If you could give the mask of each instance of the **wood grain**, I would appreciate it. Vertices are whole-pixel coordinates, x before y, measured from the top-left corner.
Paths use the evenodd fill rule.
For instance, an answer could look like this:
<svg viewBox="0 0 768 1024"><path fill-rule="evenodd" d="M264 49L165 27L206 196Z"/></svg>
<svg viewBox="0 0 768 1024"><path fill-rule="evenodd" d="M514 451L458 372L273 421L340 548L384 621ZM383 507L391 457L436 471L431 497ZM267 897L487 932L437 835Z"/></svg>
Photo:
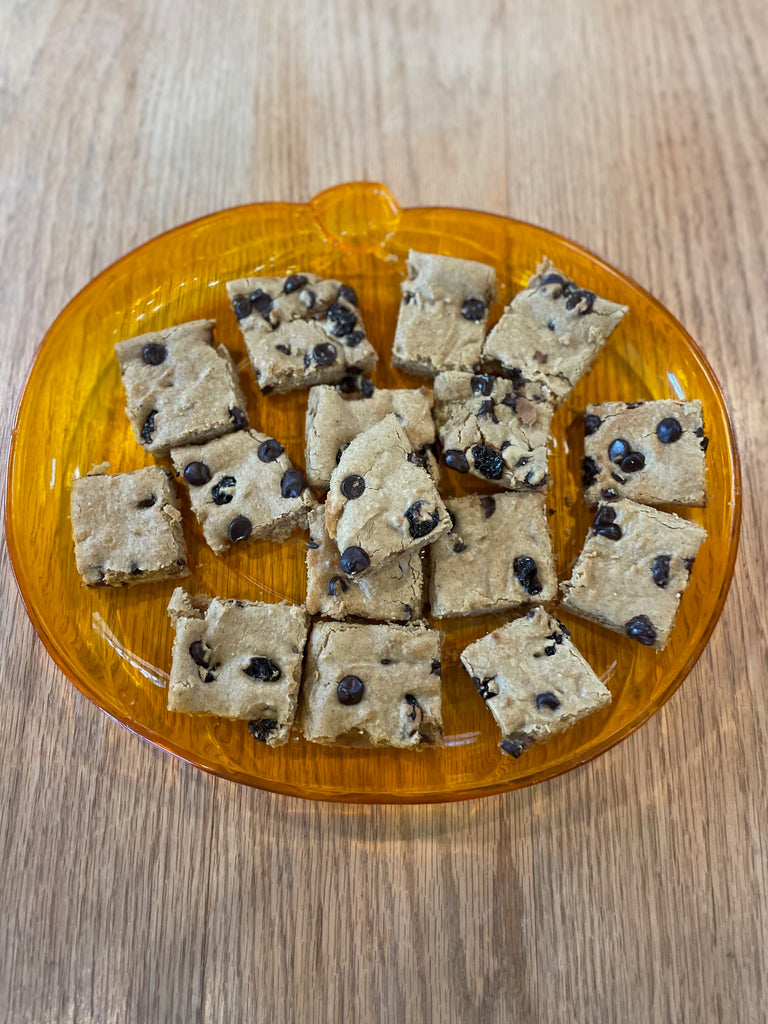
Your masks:
<svg viewBox="0 0 768 1024"><path fill-rule="evenodd" d="M508 2L300 0L282 5L136 0L10 0L0 6L0 297L4 313L0 373L3 445L34 349L58 310L99 270L143 239L210 210L256 200L303 199L340 180L384 180L403 205L462 205L513 215L572 236L648 287L690 330L716 368L730 402L745 469L742 553L721 623L691 676L662 712L637 734L587 767L534 789L456 806L402 808L314 805L251 791L206 776L142 743L97 712L55 669L28 624L3 547L0 826L0 1019L11 1022L302 1021L763 1021L768 1018L768 899L766 748L768 464L764 439L768 372L767 328L768 7L760 0L584 0L536 5Z"/></svg>

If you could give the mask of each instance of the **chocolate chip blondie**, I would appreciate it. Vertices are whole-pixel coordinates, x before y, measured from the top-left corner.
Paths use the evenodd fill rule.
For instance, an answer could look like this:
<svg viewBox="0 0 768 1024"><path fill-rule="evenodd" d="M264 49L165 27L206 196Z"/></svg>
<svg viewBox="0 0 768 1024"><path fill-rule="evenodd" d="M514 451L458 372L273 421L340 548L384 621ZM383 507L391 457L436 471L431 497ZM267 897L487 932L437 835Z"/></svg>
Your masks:
<svg viewBox="0 0 768 1024"><path fill-rule="evenodd" d="M553 409L546 387L525 381L519 373L513 381L488 375L447 372L438 375L434 382L435 418L443 451L442 461L451 469L496 482L502 487L513 490L535 489L543 487L547 480L547 445Z"/></svg>
<svg viewBox="0 0 768 1024"><path fill-rule="evenodd" d="M431 377L444 370L473 370L479 359L486 331L490 304L495 296L496 273L493 267L479 262L410 250L406 263L407 277L401 284L402 297L393 348L392 363L408 372Z"/></svg>
<svg viewBox="0 0 768 1024"><path fill-rule="evenodd" d="M369 387L349 393L332 386L315 386L309 392L306 419L306 457L307 479L314 488L327 490L332 473L348 443L364 430L377 423L390 413L394 413L413 449L417 450L435 442L435 428L432 416L432 393L427 389L375 389L369 380Z"/></svg>
<svg viewBox="0 0 768 1024"><path fill-rule="evenodd" d="M517 758L534 743L545 741L552 735L563 732L580 720L610 703L611 694L572 642L565 626L539 606L525 616L503 626L465 648L461 655L461 661L500 727L502 736L499 746L503 752Z"/></svg>
<svg viewBox="0 0 768 1024"><path fill-rule="evenodd" d="M284 277L253 277L227 282L227 291L261 390L281 392L317 384L337 382L352 370L365 371L372 369L377 361L377 354L367 339L354 289L332 279L324 279L312 273L299 273Z"/></svg>
<svg viewBox="0 0 768 1024"><path fill-rule="evenodd" d="M526 378L539 381L548 387L557 405L562 404L579 379L588 371L594 359L628 310L625 306L601 298L588 289L579 287L545 257L537 267L526 288L516 294L498 322L489 334L483 348L484 359L497 361L509 372L520 371Z"/></svg>
<svg viewBox="0 0 768 1024"><path fill-rule="evenodd" d="M309 512L310 541L307 552L307 588L306 607L310 614L336 619L344 619L351 616L384 621L408 621L421 618L423 599L423 568L419 551L412 551L361 577L350 577L341 570L339 550L328 536L325 526L325 509L320 507Z"/></svg>
<svg viewBox="0 0 768 1024"><path fill-rule="evenodd" d="M442 634L423 625L406 626L318 622L313 627L308 644L300 711L300 725L305 738L315 743L374 746L388 746L411 749L442 743L440 660Z"/></svg>
<svg viewBox="0 0 768 1024"><path fill-rule="evenodd" d="M107 474L101 466L85 477L72 480L71 517L77 570L87 586L128 586L187 575L189 570L176 489L171 474L158 466L149 466L129 473Z"/></svg>
<svg viewBox="0 0 768 1024"><path fill-rule="evenodd" d="M411 450L411 445L393 413L360 434L345 449L332 475L325 507L327 532L339 549L341 571L348 576L358 575L425 546L450 529L450 520L445 506L429 473Z"/></svg>
<svg viewBox="0 0 768 1024"><path fill-rule="evenodd" d="M168 710L248 720L251 736L274 747L286 742L295 716L309 619L304 608L286 603L272 604L224 599L202 595L191 598L182 588L176 588L169 604L169 613L175 632L168 696Z"/></svg>
<svg viewBox="0 0 768 1024"><path fill-rule="evenodd" d="M451 531L439 538L430 548L430 596L432 615L437 618L502 611L535 601L550 601L557 595L557 580L543 494L532 492L507 493L493 495L475 495L445 500L452 522Z"/></svg>
<svg viewBox="0 0 768 1024"><path fill-rule="evenodd" d="M672 504L702 506L706 504L705 475L705 453L709 441L705 434L701 401L658 400L632 403L611 402L587 406L584 419L585 435L585 455L582 467L587 504L623 497L647 504Z"/></svg>
<svg viewBox="0 0 768 1024"><path fill-rule="evenodd" d="M137 441L152 455L167 455L172 447L203 442L248 425L244 399L236 369L228 350L223 346L213 347L214 321L202 320L187 323L128 339L115 345L126 397L127 410Z"/></svg>
<svg viewBox="0 0 768 1024"><path fill-rule="evenodd" d="M573 613L619 632L644 645L661 649L666 645L674 622L681 596L687 585L694 560L706 535L704 528L677 515L622 499L612 503L600 505L570 580L562 583L563 606Z"/></svg>
<svg viewBox="0 0 768 1024"><path fill-rule="evenodd" d="M221 553L235 543L262 538L278 541L285 539L294 529L306 527L307 513L316 503L301 471L295 469L278 440L253 430L244 430L217 439L205 445L173 449L171 456L175 468L188 486L192 509L202 527L205 540L216 553Z"/></svg>

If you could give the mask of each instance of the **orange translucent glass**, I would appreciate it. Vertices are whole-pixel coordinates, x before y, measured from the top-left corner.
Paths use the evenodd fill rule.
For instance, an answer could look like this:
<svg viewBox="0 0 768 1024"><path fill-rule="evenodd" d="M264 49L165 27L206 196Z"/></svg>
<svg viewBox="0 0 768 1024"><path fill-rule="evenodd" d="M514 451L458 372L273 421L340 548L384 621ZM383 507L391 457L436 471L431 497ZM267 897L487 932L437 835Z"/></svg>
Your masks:
<svg viewBox="0 0 768 1024"><path fill-rule="evenodd" d="M275 791L322 800L408 802L451 800L496 793L551 778L601 753L639 727L668 699L694 665L719 616L732 577L740 519L739 465L722 391L701 352L678 322L651 295L583 249L541 228L486 213L438 208L401 210L384 186L357 182L333 188L305 204L259 204L226 210L168 232L124 257L93 280L61 313L43 340L21 401L11 445L6 526L12 562L29 615L52 657L80 690L117 721L176 755L230 779ZM373 379L380 386L409 387L423 383L389 367L389 355L408 248L491 262L497 270L501 300L493 311L493 320L544 254L584 285L632 310L553 422L549 506L560 579L568 577L591 519L581 495L582 411L586 402L674 397L702 399L708 436L708 506L680 512L708 529L668 647L661 654L561 612L575 642L612 691L613 705L515 761L499 753L499 731L458 661L462 648L505 620L499 615L437 623L445 632L443 671L445 748L418 753L321 747L296 737L276 751L252 741L245 722L168 713L165 703L172 637L166 607L174 582L116 590L84 588L75 570L69 516L70 480L106 459L116 473L151 463L129 429L113 344L120 339L194 318L216 318L218 338L237 356L253 426L281 439L293 461L302 466L306 392L264 397L257 391L223 282L248 273L285 274L306 269L346 281L357 290L368 333L382 357ZM281 546L259 541L214 557L185 503L185 527L194 573L183 583L190 591L266 601L304 601L306 536L298 534ZM445 493L484 490L481 482L445 472Z"/></svg>

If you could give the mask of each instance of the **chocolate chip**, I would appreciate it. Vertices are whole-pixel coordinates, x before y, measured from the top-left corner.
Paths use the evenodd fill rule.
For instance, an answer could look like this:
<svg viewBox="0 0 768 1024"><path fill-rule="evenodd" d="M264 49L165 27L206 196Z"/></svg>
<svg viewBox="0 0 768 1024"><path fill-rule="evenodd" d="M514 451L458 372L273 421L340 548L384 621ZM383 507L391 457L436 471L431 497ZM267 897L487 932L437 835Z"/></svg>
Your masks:
<svg viewBox="0 0 768 1024"><path fill-rule="evenodd" d="M457 541L454 545L453 549L454 553L458 554L463 553L466 549L467 545L462 541Z"/></svg>
<svg viewBox="0 0 768 1024"><path fill-rule="evenodd" d="M284 282L283 290L285 294L290 294L305 287L309 281L303 274L292 274Z"/></svg>
<svg viewBox="0 0 768 1024"><path fill-rule="evenodd" d="M417 718L421 709L420 705L416 697L411 694L405 694L404 699L409 706L410 709L406 716L412 721L416 721Z"/></svg>
<svg viewBox="0 0 768 1024"><path fill-rule="evenodd" d="M655 558L651 568L651 571L654 581L658 587L665 588L669 582L671 555L660 555Z"/></svg>
<svg viewBox="0 0 768 1024"><path fill-rule="evenodd" d="M620 465L623 472L630 473L636 472L642 470L645 465L645 458L641 452L633 451L626 455L621 461Z"/></svg>
<svg viewBox="0 0 768 1024"><path fill-rule="evenodd" d="M391 665L394 661L390 658L384 658L380 659L380 664L387 666Z"/></svg>
<svg viewBox="0 0 768 1024"><path fill-rule="evenodd" d="M441 662L437 660L432 660L431 665L431 673L439 677L441 676Z"/></svg>
<svg viewBox="0 0 768 1024"><path fill-rule="evenodd" d="M354 329L357 322L356 314L346 306L336 302L331 305L328 309L327 314L328 319L332 321L333 325L332 330L333 335L340 338L350 334Z"/></svg>
<svg viewBox="0 0 768 1024"><path fill-rule="evenodd" d="M553 692L544 692L535 695L535 703L537 710L541 710L544 708L554 711L558 710L562 704Z"/></svg>
<svg viewBox="0 0 768 1024"><path fill-rule="evenodd" d="M469 472L469 463L464 453L458 450L449 450L444 452L443 459L444 463L450 468L462 473Z"/></svg>
<svg viewBox="0 0 768 1024"><path fill-rule="evenodd" d="M554 656L556 652L556 646L548 645L550 646L545 646L544 651L545 656Z"/></svg>
<svg viewBox="0 0 768 1024"><path fill-rule="evenodd" d="M494 382L492 377L485 375L476 375L471 378L471 389L473 394L487 396L492 394Z"/></svg>
<svg viewBox="0 0 768 1024"><path fill-rule="evenodd" d="M156 504L157 499L155 495L150 495L150 496L137 502L136 507L140 509L144 509L152 507Z"/></svg>
<svg viewBox="0 0 768 1024"><path fill-rule="evenodd" d="M341 575L336 575L328 582L328 592L330 596L337 596L340 588L342 593L347 592L349 585L347 579Z"/></svg>
<svg viewBox="0 0 768 1024"><path fill-rule="evenodd" d="M353 348L358 346L365 338L365 333L361 330L355 330L346 336L346 343L348 347Z"/></svg>
<svg viewBox="0 0 768 1024"><path fill-rule="evenodd" d="M518 396L517 396L510 392L502 398L501 404L511 408L515 413L517 409L517 404Z"/></svg>
<svg viewBox="0 0 768 1024"><path fill-rule="evenodd" d="M617 438L609 444L608 453L609 461L616 463L621 463L624 457L632 451L631 446L628 441L622 438Z"/></svg>
<svg viewBox="0 0 768 1024"><path fill-rule="evenodd" d="M683 563L686 570L689 576L690 576L693 566L694 566L695 558L689 558L685 558Z"/></svg>
<svg viewBox="0 0 768 1024"><path fill-rule="evenodd" d="M232 301L232 307L237 319L240 320L247 318L251 312L251 302L246 296L236 296Z"/></svg>
<svg viewBox="0 0 768 1024"><path fill-rule="evenodd" d="M357 474L351 474L343 479L340 488L342 495L349 499L354 499L358 498L364 493L366 486L364 478Z"/></svg>
<svg viewBox="0 0 768 1024"><path fill-rule="evenodd" d="M472 681L481 697L486 701L498 695L498 687L492 689L490 685L496 678L495 675L481 679L476 676L472 676Z"/></svg>
<svg viewBox="0 0 768 1024"><path fill-rule="evenodd" d="M486 417L490 418L493 423L498 423L498 419L494 407L493 401L490 399L485 399L481 404L477 413L477 418Z"/></svg>
<svg viewBox="0 0 768 1024"><path fill-rule="evenodd" d="M152 440L152 435L155 430L155 418L158 410L154 409L148 415L142 428L140 436L143 444L150 444Z"/></svg>
<svg viewBox="0 0 768 1024"><path fill-rule="evenodd" d="M611 475L612 479L623 485L627 482L627 478L620 475L616 472L612 470Z"/></svg>
<svg viewBox="0 0 768 1024"><path fill-rule="evenodd" d="M547 328L552 331L554 332L556 329L556 325L554 321L555 320L549 319L547 322Z"/></svg>
<svg viewBox="0 0 768 1024"><path fill-rule="evenodd" d="M230 523L228 529L228 534L229 538L233 543L245 540L249 537L252 531L252 523L245 515L237 515Z"/></svg>
<svg viewBox="0 0 768 1024"><path fill-rule="evenodd" d="M340 558L340 565L344 573L348 575L354 575L364 571L370 564L370 559L366 552L361 548L357 546L350 546L345 549Z"/></svg>
<svg viewBox="0 0 768 1024"><path fill-rule="evenodd" d="M537 286L540 288L550 285L558 285L562 288L567 284L566 279L562 276L556 273L549 273L542 278Z"/></svg>
<svg viewBox="0 0 768 1024"><path fill-rule="evenodd" d="M656 427L656 434L660 442L666 444L675 442L682 436L683 430L681 425L677 419L673 417L668 417L661 420Z"/></svg>
<svg viewBox="0 0 768 1024"><path fill-rule="evenodd" d="M539 594L543 588L541 583L538 578L538 568L534 559L529 556L516 557L513 564L514 575L519 581L525 592L531 596Z"/></svg>
<svg viewBox="0 0 768 1024"><path fill-rule="evenodd" d="M219 506L231 503L233 496L232 490L236 487L236 481L234 477L230 476L223 476L211 490L212 500Z"/></svg>
<svg viewBox="0 0 768 1024"><path fill-rule="evenodd" d="M506 753L516 758L520 757L531 744L534 740L526 733L522 732L518 732L509 735L502 740L500 744L501 749Z"/></svg>
<svg viewBox="0 0 768 1024"><path fill-rule="evenodd" d="M625 626L625 632L627 636L646 646L652 646L656 643L657 637L657 633L655 628L650 619L644 615L639 615L629 620Z"/></svg>
<svg viewBox="0 0 768 1024"><path fill-rule="evenodd" d="M463 304L461 308L461 315L469 321L478 322L485 316L487 309L486 303L480 299L474 298L469 298Z"/></svg>
<svg viewBox="0 0 768 1024"><path fill-rule="evenodd" d="M270 438L261 443L257 451L258 459L264 463L270 463L276 460L284 451L284 447L276 439Z"/></svg>
<svg viewBox="0 0 768 1024"><path fill-rule="evenodd" d="M402 304L407 305L411 303L414 299L414 293L410 292L404 292L402 295Z"/></svg>
<svg viewBox="0 0 768 1024"><path fill-rule="evenodd" d="M342 284L339 289L339 297L343 299L355 307L359 306L358 298L354 289L348 285Z"/></svg>
<svg viewBox="0 0 768 1024"><path fill-rule="evenodd" d="M209 647L201 641L198 640L193 642L189 646L189 653L192 659L198 666L207 668L209 664L210 654L211 652Z"/></svg>
<svg viewBox="0 0 768 1024"><path fill-rule="evenodd" d="M250 735L259 742L266 743L268 738L278 725L277 720L273 719L255 719L249 721L248 726Z"/></svg>
<svg viewBox="0 0 768 1024"><path fill-rule="evenodd" d="M403 513L409 525L409 532L412 538L419 539L431 533L439 523L439 511L435 509L431 511L422 512L422 507L431 503L421 498L415 502Z"/></svg>
<svg viewBox="0 0 768 1024"><path fill-rule="evenodd" d="M703 431L703 426L697 426L694 431L694 435L699 438L703 437L704 429Z"/></svg>
<svg viewBox="0 0 768 1024"><path fill-rule="evenodd" d="M336 386L338 391L343 394L347 394L360 393L363 397L367 398L373 395L375 388L370 378L360 375L346 375Z"/></svg>
<svg viewBox="0 0 768 1024"><path fill-rule="evenodd" d="M201 486L207 483L211 478L210 468L204 463L199 461L194 461L187 464L183 472L184 480L191 486Z"/></svg>
<svg viewBox="0 0 768 1024"><path fill-rule="evenodd" d="M263 318L267 319L273 307L273 301L271 296L261 289L256 289L250 297L251 306L256 309Z"/></svg>
<svg viewBox="0 0 768 1024"><path fill-rule="evenodd" d="M709 439L706 435L700 440L700 447L702 451L706 452L709 443Z"/></svg>
<svg viewBox="0 0 768 1024"><path fill-rule="evenodd" d="M570 637L571 635L568 629L560 620L556 620L559 627L562 633L566 637Z"/></svg>
<svg viewBox="0 0 768 1024"><path fill-rule="evenodd" d="M141 575L142 571L137 562L133 561L130 566L130 574L135 576L136 575Z"/></svg>
<svg viewBox="0 0 768 1024"><path fill-rule="evenodd" d="M496 510L496 501L495 497L488 495L480 497L480 504L486 519L490 518Z"/></svg>
<svg viewBox="0 0 768 1024"><path fill-rule="evenodd" d="M618 493L616 489L611 488L601 489L601 497L606 500L614 500L618 498Z"/></svg>
<svg viewBox="0 0 768 1024"><path fill-rule="evenodd" d="M353 675L347 675L340 680L337 686L337 698L340 704L347 706L352 706L361 702L365 691L365 685L361 679Z"/></svg>
<svg viewBox="0 0 768 1024"><path fill-rule="evenodd" d="M229 409L229 414L237 430L243 429L248 427L248 420L244 411L238 407L233 407Z"/></svg>
<svg viewBox="0 0 768 1024"><path fill-rule="evenodd" d="M599 473L599 469L593 458L589 456L584 456L582 463L582 482L584 487L588 487L592 485L598 477Z"/></svg>
<svg viewBox="0 0 768 1024"><path fill-rule="evenodd" d="M307 543L309 548L314 550L319 549L320 546L318 542L313 539L309 539L311 540Z"/></svg>
<svg viewBox="0 0 768 1024"><path fill-rule="evenodd" d="M276 344L276 350L287 356L291 355L291 350L290 346L283 344Z"/></svg>
<svg viewBox="0 0 768 1024"><path fill-rule="evenodd" d="M501 454L489 446L481 445L476 445L472 447L472 452L475 468L481 475L488 479L495 480L500 478L503 472L504 466L504 462Z"/></svg>
<svg viewBox="0 0 768 1024"><path fill-rule="evenodd" d="M593 435L599 428L602 422L600 417L595 414L585 414L584 421L585 436Z"/></svg>
<svg viewBox="0 0 768 1024"><path fill-rule="evenodd" d="M620 540L622 533L620 526L615 523L616 515L616 510L607 506L599 506L592 527L593 533L615 541Z"/></svg>
<svg viewBox="0 0 768 1024"><path fill-rule="evenodd" d="M332 364L336 361L337 355L337 350L335 346L329 343L320 343L313 348L312 355L316 363L320 366L327 366Z"/></svg>
<svg viewBox="0 0 768 1024"><path fill-rule="evenodd" d="M149 343L142 349L142 357L144 362L149 365L158 365L164 362L167 356L167 349L165 345L158 343Z"/></svg>
<svg viewBox="0 0 768 1024"><path fill-rule="evenodd" d="M523 456L516 461L515 466L517 468L521 468L527 465L531 461L529 457Z"/></svg>
<svg viewBox="0 0 768 1024"><path fill-rule="evenodd" d="M349 441L342 446L342 447L337 450L336 457L336 465L338 465L340 461L344 451L349 447Z"/></svg>
<svg viewBox="0 0 768 1024"><path fill-rule="evenodd" d="M255 679L271 682L274 682L280 679L282 674L280 667L269 658L261 656L251 657L247 666L242 670L245 674Z"/></svg>
<svg viewBox="0 0 768 1024"><path fill-rule="evenodd" d="M406 619L410 620L413 615L413 611L411 605L407 603L403 603L403 613Z"/></svg>
<svg viewBox="0 0 768 1024"><path fill-rule="evenodd" d="M636 402L626 403L626 409L632 409L640 407L644 405L644 401L638 401Z"/></svg>
<svg viewBox="0 0 768 1024"><path fill-rule="evenodd" d="M281 494L283 498L290 499L298 498L306 487L306 482L304 476L299 470L293 469L289 469L284 474L281 481L280 488Z"/></svg>
<svg viewBox="0 0 768 1024"><path fill-rule="evenodd" d="M594 293L586 289L578 289L569 294L566 300L566 309L571 310L580 305L583 307L578 310L579 315L585 315L591 312L596 296Z"/></svg>

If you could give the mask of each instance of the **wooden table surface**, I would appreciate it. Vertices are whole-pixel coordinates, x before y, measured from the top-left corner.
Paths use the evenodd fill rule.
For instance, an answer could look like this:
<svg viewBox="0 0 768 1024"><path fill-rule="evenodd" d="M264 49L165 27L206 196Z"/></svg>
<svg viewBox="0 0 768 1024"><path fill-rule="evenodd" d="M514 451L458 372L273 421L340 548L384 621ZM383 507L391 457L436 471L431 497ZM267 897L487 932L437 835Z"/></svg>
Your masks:
<svg viewBox="0 0 768 1024"><path fill-rule="evenodd" d="M744 475L743 539L731 593L713 638L683 687L646 727L593 763L539 787L479 801L426 807L337 807L269 795L210 777L142 742L98 712L55 668L26 617L3 546L1 628L0 1020L9 1022L386 1021L764 1022L768 1017L765 949L768 945L766 759L768 463L768 266L768 7L763 0L551 0L547 4L454 0L209 3L202 0L6 0L0 6L0 253L2 439L6 452L12 413L38 342L62 306L108 263L157 233L215 209L258 200L302 200L337 182L363 178L384 181L403 205L465 205L528 220L572 237L649 288L693 333L723 382L740 445Z"/></svg>

